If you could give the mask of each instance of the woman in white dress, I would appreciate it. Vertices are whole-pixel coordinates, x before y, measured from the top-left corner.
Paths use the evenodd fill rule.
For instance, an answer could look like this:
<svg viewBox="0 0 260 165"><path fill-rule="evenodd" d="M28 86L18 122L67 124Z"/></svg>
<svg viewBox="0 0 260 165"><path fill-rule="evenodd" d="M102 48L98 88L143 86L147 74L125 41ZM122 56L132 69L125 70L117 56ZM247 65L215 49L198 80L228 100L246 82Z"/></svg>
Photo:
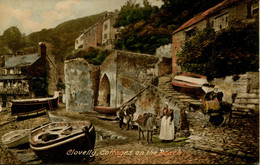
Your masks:
<svg viewBox="0 0 260 165"><path fill-rule="evenodd" d="M174 131L175 133L174 127L173 114L173 110L169 110L168 107L168 103L165 102L164 105L163 113L162 114L163 116L161 120L161 125L159 139L164 140L173 140L174 138Z"/></svg>

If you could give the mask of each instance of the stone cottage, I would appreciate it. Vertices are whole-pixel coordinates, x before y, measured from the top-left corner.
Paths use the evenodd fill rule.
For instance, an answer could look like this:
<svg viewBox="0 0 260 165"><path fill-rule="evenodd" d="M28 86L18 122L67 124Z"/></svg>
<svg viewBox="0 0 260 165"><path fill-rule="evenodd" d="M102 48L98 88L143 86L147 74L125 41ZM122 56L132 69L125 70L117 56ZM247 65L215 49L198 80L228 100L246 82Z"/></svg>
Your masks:
<svg viewBox="0 0 260 165"><path fill-rule="evenodd" d="M3 60L1 69L2 73L0 76L0 91L2 107L9 106L9 101L13 99L24 98L31 98L37 96L37 97L47 95L53 95L56 89L57 81L57 74L54 68L50 62L54 63L54 57L47 55L46 44L42 43L39 43L38 53L31 54L25 55L18 55L9 57ZM45 89L43 88L47 88L47 93L41 93L40 91ZM46 77L47 74L49 74L49 78ZM47 78L45 83L45 77ZM48 87L47 84L47 80L48 82Z"/></svg>
<svg viewBox="0 0 260 165"><path fill-rule="evenodd" d="M176 72L181 71L180 67L176 63L177 59L176 55L182 48L186 40L189 40L192 36L196 35L196 31L201 31L206 27L208 23L212 26L217 33L221 32L223 30L233 27L240 27L258 21L258 10L259 6L258 1L248 0L224 0L224 1L211 8L200 14L194 17L185 23L172 33L172 69L173 73L178 73Z"/></svg>
<svg viewBox="0 0 260 165"><path fill-rule="evenodd" d="M118 12L117 9L114 13L112 12L106 12L102 20L100 20L94 25L83 31L83 32L75 41L75 49L86 49L90 47L101 47L107 49L112 49L114 43L117 38L117 28L114 28L113 26L118 16Z"/></svg>

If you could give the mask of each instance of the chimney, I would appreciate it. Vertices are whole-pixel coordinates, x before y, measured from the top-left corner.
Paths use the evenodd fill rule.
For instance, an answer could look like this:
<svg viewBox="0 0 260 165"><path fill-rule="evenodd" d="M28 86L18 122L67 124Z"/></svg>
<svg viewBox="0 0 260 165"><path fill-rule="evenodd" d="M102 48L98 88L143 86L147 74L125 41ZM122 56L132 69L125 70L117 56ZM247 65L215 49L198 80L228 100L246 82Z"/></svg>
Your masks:
<svg viewBox="0 0 260 165"><path fill-rule="evenodd" d="M43 42L39 42L38 47L38 54L42 57L46 58L46 46Z"/></svg>

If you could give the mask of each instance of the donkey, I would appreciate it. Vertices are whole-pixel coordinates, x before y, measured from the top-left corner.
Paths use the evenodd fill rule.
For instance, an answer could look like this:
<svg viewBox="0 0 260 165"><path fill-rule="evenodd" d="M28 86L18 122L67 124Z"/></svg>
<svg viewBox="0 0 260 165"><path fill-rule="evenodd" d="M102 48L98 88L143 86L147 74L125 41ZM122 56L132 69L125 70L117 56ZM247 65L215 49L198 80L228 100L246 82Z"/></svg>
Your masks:
<svg viewBox="0 0 260 165"><path fill-rule="evenodd" d="M211 117L212 118L216 119L221 120L221 116L223 118L221 123L219 123L219 126L228 125L230 124L232 116L232 105L229 103L222 101L220 103L220 109L214 112L209 109L210 110L206 110L206 108L205 104L200 104L202 105L197 106L190 104L190 108L191 107L196 110L198 110L202 117L202 123L203 127L207 127L209 125L210 121Z"/></svg>
<svg viewBox="0 0 260 165"><path fill-rule="evenodd" d="M152 140L152 136L155 129L156 131L156 129L158 125L158 121L156 120L160 119L156 117L156 115L149 113L148 114L144 114L143 113L144 119L145 117L144 122L138 122L137 120L138 126L139 136L139 140L141 140L141 137L140 136L142 132L142 138L144 141L144 132L147 132L147 141L149 144L149 141L153 142Z"/></svg>
<svg viewBox="0 0 260 165"><path fill-rule="evenodd" d="M124 123L124 118L126 121L126 130L129 130L130 125L130 123L132 127L133 114L136 112L136 107L134 103L130 104L132 105L127 105L121 108L117 113L117 115L119 119L119 126L122 130L122 126Z"/></svg>

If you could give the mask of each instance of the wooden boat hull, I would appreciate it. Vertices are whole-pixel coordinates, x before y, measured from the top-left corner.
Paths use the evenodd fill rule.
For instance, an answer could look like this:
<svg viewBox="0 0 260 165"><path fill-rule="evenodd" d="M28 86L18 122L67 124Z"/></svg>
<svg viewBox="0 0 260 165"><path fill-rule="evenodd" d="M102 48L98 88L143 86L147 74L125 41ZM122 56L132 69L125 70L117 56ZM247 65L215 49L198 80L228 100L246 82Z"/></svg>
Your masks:
<svg viewBox="0 0 260 165"><path fill-rule="evenodd" d="M44 108L37 110L28 112L24 112L16 114L17 118L24 118L22 119L27 118L38 116L40 116L46 114L46 110L47 112L46 108Z"/></svg>
<svg viewBox="0 0 260 165"><path fill-rule="evenodd" d="M189 73L184 73L177 75L173 78L176 80L178 80L191 83L192 84L196 84L202 86L203 84L207 84L208 82L206 76L201 75L197 74Z"/></svg>
<svg viewBox="0 0 260 165"><path fill-rule="evenodd" d="M180 92L184 93L191 96L200 98L204 96L205 94L204 90L202 88L203 84L207 84L208 83L206 77L201 75L189 73L182 73L184 74L176 75L174 78L171 83L176 90Z"/></svg>
<svg viewBox="0 0 260 165"><path fill-rule="evenodd" d="M43 109L51 110L53 109L57 109L58 107L58 96L57 98L39 99L34 99L16 100L12 100L12 104L11 109L12 115L17 116L30 116L30 114L35 114L35 112L43 112Z"/></svg>
<svg viewBox="0 0 260 165"><path fill-rule="evenodd" d="M29 142L29 137L30 129L26 129L24 130L20 130L12 131L6 134L2 137L2 141L4 145L5 145L9 148L18 147L16 146L22 145Z"/></svg>
<svg viewBox="0 0 260 165"><path fill-rule="evenodd" d="M59 122L49 123L43 126L33 129L29 137L30 146L33 150L36 155L41 159L50 161L63 160L74 160L89 159L94 153L95 138L96 138L95 130L92 124L90 124L87 122L82 121L80 122ZM61 125L63 127L72 126L73 130L75 127L80 129L72 133L67 135L63 135L58 133ZM46 135L46 132L51 139L43 139L43 135ZM58 137L54 137L54 135L58 135Z"/></svg>
<svg viewBox="0 0 260 165"><path fill-rule="evenodd" d="M100 113L107 114L116 114L117 111L120 110L120 107L110 108L112 107L94 107L94 110Z"/></svg>

